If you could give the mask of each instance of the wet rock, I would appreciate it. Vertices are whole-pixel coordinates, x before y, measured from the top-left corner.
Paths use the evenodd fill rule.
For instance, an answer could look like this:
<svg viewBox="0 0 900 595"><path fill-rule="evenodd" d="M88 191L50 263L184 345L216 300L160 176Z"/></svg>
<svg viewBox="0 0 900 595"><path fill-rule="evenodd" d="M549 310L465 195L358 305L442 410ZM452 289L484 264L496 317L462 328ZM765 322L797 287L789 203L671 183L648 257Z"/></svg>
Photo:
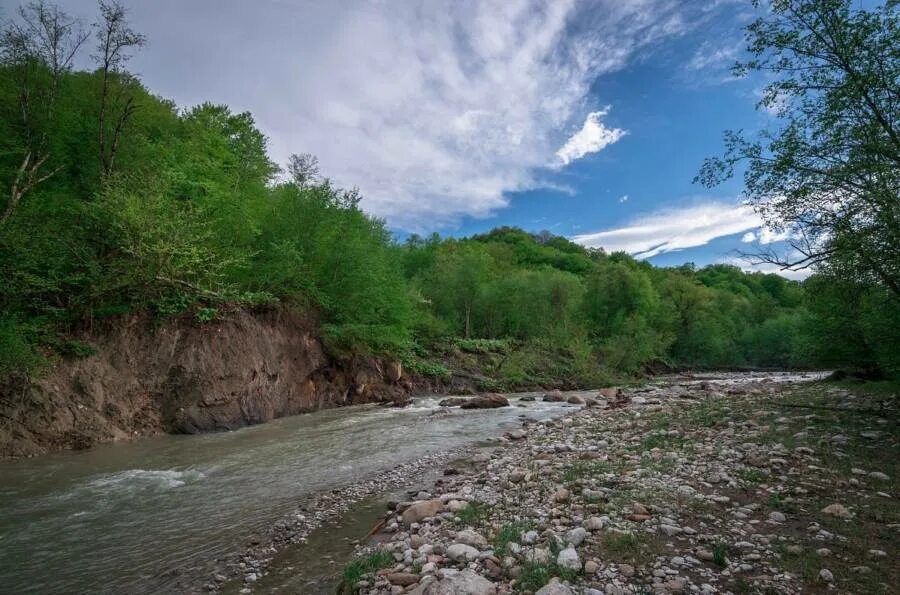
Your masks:
<svg viewBox="0 0 900 595"><path fill-rule="evenodd" d="M565 398L561 391L557 390L553 390L543 395L543 401L548 402L561 402L565 401Z"/></svg>
<svg viewBox="0 0 900 595"><path fill-rule="evenodd" d="M451 397L441 400L438 404L439 406L444 407L457 407L462 405L468 401L469 399L465 397Z"/></svg>
<svg viewBox="0 0 900 595"><path fill-rule="evenodd" d="M581 397L576 395L572 395L567 398L566 402L570 404L581 405L585 405L585 400Z"/></svg>
<svg viewBox="0 0 900 595"><path fill-rule="evenodd" d="M523 429L516 429L511 431L506 434L507 437L513 440L519 440L523 439L527 437L527 432Z"/></svg>
<svg viewBox="0 0 900 595"><path fill-rule="evenodd" d="M489 393L487 394L471 398L461 405L461 409L489 409L509 406L509 402L507 398L502 395L494 393Z"/></svg>

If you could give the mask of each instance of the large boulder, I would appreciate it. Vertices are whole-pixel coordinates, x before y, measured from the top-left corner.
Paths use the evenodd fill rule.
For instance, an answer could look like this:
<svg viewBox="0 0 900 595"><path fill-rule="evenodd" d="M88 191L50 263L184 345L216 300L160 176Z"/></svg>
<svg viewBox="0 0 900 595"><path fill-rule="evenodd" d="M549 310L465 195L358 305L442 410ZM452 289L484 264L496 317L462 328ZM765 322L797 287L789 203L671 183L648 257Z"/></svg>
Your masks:
<svg viewBox="0 0 900 595"><path fill-rule="evenodd" d="M468 399L461 406L462 409L486 409L504 407L509 406L509 402L507 398L499 394L493 393L487 393L489 394L482 395Z"/></svg>
<svg viewBox="0 0 900 595"><path fill-rule="evenodd" d="M560 390L554 390L547 393L543 395L543 401L548 402L565 402L565 397Z"/></svg>
<svg viewBox="0 0 900 595"><path fill-rule="evenodd" d="M443 510L443 505L440 499L433 499L414 502L402 513L402 520L407 525L420 522L426 518L433 517Z"/></svg>
<svg viewBox="0 0 900 595"><path fill-rule="evenodd" d="M455 407L460 406L467 402L470 399L463 397L451 397L441 400L438 404L439 406L444 407Z"/></svg>

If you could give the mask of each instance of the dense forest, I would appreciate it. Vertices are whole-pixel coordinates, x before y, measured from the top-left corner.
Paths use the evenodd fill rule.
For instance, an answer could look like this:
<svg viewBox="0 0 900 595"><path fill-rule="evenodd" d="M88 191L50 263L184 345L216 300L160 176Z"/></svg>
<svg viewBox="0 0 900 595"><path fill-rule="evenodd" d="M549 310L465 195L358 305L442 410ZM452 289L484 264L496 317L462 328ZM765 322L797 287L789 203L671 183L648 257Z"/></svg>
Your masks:
<svg viewBox="0 0 900 595"><path fill-rule="evenodd" d="M87 28L52 5L39 2L24 6L3 30L0 72L0 275L0 377L35 375L54 358L90 355L90 345L70 340L71 332L126 313L148 312L154 317L191 316L197 324L211 323L234 307L292 307L314 315L335 355L365 352L393 354L424 374L447 373L430 355L448 344L502 349L511 353L505 375L526 377L550 353L566 362L564 372L589 381L593 374L632 375L656 367L851 367L885 375L900 372L900 304L883 279L870 275L847 275L855 260L816 262L817 272L801 284L773 274L745 273L733 266L659 268L622 254L588 250L561 237L506 227L466 239L415 236L398 242L386 224L360 210L360 192L341 188L319 172L315 157L295 154L282 168L267 155L267 140L250 115L209 103L185 109L153 94L127 68L128 58L145 40L129 27L125 12L116 4L102 3L97 25ZM74 68L89 54L95 63L89 71Z"/></svg>

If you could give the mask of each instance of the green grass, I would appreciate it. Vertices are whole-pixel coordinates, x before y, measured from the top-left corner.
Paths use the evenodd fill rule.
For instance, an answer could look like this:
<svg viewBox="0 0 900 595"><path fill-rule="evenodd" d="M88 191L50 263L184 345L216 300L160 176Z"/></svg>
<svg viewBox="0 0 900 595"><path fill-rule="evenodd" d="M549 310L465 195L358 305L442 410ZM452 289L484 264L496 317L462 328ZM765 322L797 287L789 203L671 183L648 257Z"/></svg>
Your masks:
<svg viewBox="0 0 900 595"><path fill-rule="evenodd" d="M342 573L342 592L350 592L353 586L358 582L367 574L373 573L394 563L394 559L392 554L384 550L378 550L356 559L347 564Z"/></svg>
<svg viewBox="0 0 900 595"><path fill-rule="evenodd" d="M490 507L485 504L476 502L472 502L456 514L456 523L462 526L478 526L483 525L490 513Z"/></svg>
<svg viewBox="0 0 900 595"><path fill-rule="evenodd" d="M727 546L724 542L719 542L714 545L712 550L713 558L713 563L720 567L724 567L727 566Z"/></svg>
<svg viewBox="0 0 900 595"><path fill-rule="evenodd" d="M504 524L496 534L492 540L492 545L496 554L501 557L507 554L509 544L515 542L519 541L521 534L533 528L532 524L528 522L513 522Z"/></svg>
<svg viewBox="0 0 900 595"><path fill-rule="evenodd" d="M518 584L519 590L535 592L548 583L553 576L553 567L549 564L526 563L523 568Z"/></svg>

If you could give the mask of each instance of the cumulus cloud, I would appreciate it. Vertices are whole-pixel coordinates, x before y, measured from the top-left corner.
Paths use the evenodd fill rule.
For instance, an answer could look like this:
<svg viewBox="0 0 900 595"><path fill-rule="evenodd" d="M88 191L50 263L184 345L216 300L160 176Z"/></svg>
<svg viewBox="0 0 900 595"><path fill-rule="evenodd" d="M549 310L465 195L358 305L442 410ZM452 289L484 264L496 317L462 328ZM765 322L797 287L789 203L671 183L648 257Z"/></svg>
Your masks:
<svg viewBox="0 0 900 595"><path fill-rule="evenodd" d="M606 127L599 119L608 114L609 108L608 106L602 110L593 112L588 114L581 129L572 135L563 146L557 150L556 155L561 165L566 165L591 153L597 152L621 139L627 132L622 129Z"/></svg>
<svg viewBox="0 0 900 595"><path fill-rule="evenodd" d="M574 236L572 240L587 247L602 248L609 252L623 251L642 259L665 253L704 245L716 238L740 233L761 227L761 219L749 206L719 201L711 201L681 208L666 209L637 217L623 227Z"/></svg>
<svg viewBox="0 0 900 595"><path fill-rule="evenodd" d="M463 215L486 216L508 203L507 193L541 186L541 169L551 162L573 127L592 123L589 93L596 77L622 68L648 46L697 26L700 8L677 0L507 0L503 2L429 2L424 0L317 2L298 0L261 0L257 2L222 2L218 0L127 0L135 27L148 35L151 44L131 64L153 90L186 106L208 99L251 111L269 138L272 156L282 164L291 152L316 153L324 173L343 186L358 186L365 197L361 206L398 227L417 231L454 223ZM93 0L72 0L68 9L92 20L96 9Z"/></svg>

